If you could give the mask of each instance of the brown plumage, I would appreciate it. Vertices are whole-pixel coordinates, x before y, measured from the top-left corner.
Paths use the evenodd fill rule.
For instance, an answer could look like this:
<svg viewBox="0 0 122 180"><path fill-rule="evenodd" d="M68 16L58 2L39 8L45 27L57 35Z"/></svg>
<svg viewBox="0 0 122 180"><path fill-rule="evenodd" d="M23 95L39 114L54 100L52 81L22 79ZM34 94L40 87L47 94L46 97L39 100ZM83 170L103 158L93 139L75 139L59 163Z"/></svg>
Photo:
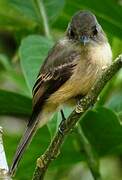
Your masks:
<svg viewBox="0 0 122 180"><path fill-rule="evenodd" d="M93 85L94 83L101 74L103 69L111 64L112 56L111 49L108 42L106 37L101 27L98 23L95 16L92 13L85 11L84 12L80 11L74 15L68 27L67 32L65 37L58 41L49 53L41 68L33 89L33 111L30 119L28 123L27 128L17 149L12 165L10 169L10 173L12 176L27 146L30 142L38 127L45 125L51 115L63 104L67 104L67 105L76 103L77 98L86 95Z"/></svg>

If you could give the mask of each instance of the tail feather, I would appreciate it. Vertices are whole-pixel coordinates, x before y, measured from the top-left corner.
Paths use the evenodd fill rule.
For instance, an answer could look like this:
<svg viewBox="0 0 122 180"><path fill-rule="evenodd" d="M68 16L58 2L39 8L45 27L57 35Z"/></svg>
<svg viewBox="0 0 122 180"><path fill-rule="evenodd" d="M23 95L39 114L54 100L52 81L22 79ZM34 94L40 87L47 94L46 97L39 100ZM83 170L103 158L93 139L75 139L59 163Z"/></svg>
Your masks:
<svg viewBox="0 0 122 180"><path fill-rule="evenodd" d="M37 128L38 128L38 122L36 119L36 122L31 124L32 125L28 125L26 130L23 136L24 137L22 137L17 149L16 153L14 157L13 162L9 170L9 173L12 177L13 176L15 172L19 162L29 143L31 142L32 138L33 137L35 133Z"/></svg>

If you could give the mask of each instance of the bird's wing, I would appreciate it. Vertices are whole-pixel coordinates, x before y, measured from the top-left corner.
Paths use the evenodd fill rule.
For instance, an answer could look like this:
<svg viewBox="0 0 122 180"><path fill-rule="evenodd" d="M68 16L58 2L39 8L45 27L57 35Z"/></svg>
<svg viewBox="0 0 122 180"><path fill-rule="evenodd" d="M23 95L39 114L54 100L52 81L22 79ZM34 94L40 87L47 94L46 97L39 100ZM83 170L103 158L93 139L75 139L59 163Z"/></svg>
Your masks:
<svg viewBox="0 0 122 180"><path fill-rule="evenodd" d="M33 89L33 111L37 113L35 114L38 114L46 99L63 85L71 76L74 68L80 58L80 53L81 52L74 50L73 46L72 48L62 45L59 44L61 43L57 43L49 53L48 56L44 62L43 66L42 66L36 81L34 86Z"/></svg>

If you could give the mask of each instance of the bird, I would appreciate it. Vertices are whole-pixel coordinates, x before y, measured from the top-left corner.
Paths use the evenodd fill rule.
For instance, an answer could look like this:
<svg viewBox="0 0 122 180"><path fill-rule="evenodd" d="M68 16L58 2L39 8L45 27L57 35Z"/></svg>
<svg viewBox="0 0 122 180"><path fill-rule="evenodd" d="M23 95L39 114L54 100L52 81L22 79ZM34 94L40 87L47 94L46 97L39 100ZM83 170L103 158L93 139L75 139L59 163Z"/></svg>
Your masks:
<svg viewBox="0 0 122 180"><path fill-rule="evenodd" d="M87 10L80 10L73 15L69 23L64 36L58 40L49 52L41 67L32 91L33 97L33 106L32 113L27 125L26 129L18 146L11 166L9 170L10 175L13 176L22 157L27 147L30 143L38 128L44 126L48 121L52 115L64 105L71 106L75 106L80 98L84 97L90 90L96 81L101 75L104 69L111 65L112 61L112 51L106 35L98 21L95 15L91 12Z"/></svg>

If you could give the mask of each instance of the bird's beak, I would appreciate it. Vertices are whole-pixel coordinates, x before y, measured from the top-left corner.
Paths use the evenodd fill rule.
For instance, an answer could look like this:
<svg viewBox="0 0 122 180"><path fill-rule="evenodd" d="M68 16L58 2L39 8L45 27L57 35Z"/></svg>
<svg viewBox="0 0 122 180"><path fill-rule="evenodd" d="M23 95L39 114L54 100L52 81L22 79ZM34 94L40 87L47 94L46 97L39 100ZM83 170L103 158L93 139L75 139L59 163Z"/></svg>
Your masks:
<svg viewBox="0 0 122 180"><path fill-rule="evenodd" d="M85 35L82 35L80 38L80 42L84 44L84 45L90 41L89 37Z"/></svg>

